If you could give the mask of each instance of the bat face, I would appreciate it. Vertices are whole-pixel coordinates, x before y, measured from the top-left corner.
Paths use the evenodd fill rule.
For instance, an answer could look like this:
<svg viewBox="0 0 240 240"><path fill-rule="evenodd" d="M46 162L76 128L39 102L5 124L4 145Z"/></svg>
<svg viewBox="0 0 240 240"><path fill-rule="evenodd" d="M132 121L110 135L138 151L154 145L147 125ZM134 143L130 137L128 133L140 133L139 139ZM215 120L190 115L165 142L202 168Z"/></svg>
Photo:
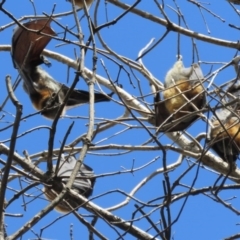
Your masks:
<svg viewBox="0 0 240 240"><path fill-rule="evenodd" d="M21 69L27 68L39 65L39 64L43 63L43 58L42 60L41 54L44 49L51 39L51 37L40 35L39 33L31 32L20 27L17 27L14 32L12 39L12 49L11 51L13 60L16 68ZM47 19L40 19L22 24L27 29L39 31L43 33L55 36L56 34L50 27L51 20Z"/></svg>
<svg viewBox="0 0 240 240"><path fill-rule="evenodd" d="M174 64L173 68L169 70L166 76L165 83L166 88L163 92L164 101L161 101L159 92L156 96L155 99L156 126L159 127L160 125L159 131L170 132L177 131L181 131L185 129L196 120L199 116L196 114L194 114L195 111L200 110L204 107L206 103L206 99L205 90L201 82L204 78L202 71L198 64L194 64L189 68L184 68L181 59Z"/></svg>
<svg viewBox="0 0 240 240"><path fill-rule="evenodd" d="M71 156L67 158L62 157L60 163L56 178L51 187L44 186L44 193L47 199L51 201L55 199L57 195L58 194L63 190L63 186L62 183L66 184L71 176L71 175L76 163L76 159L72 156ZM73 184L72 189L73 189L78 193L82 195L87 198L92 194L93 189L95 182L94 173L92 169L88 166L84 164L82 164L80 169ZM71 208L67 204L62 201L55 208L56 210L60 212L67 213L71 211ZM77 200L69 196L64 199L72 206L72 208L78 208L80 204Z"/></svg>

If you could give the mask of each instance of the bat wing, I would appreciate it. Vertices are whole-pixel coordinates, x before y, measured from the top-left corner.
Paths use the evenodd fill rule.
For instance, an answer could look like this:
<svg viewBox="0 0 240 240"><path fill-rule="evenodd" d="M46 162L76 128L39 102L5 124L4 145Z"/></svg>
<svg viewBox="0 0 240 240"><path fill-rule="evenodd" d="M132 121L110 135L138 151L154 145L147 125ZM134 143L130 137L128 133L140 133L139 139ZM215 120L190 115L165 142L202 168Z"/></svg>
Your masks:
<svg viewBox="0 0 240 240"><path fill-rule="evenodd" d="M21 27L17 27L13 33L12 42L12 57L14 62L14 66L21 69L30 65L31 67L36 66L44 62L41 54L44 49L51 39L51 37L41 35L35 32L31 32ZM51 19L40 19L32 21L23 24L23 26L31 30L36 30L41 32L47 34L54 36L56 34L50 26Z"/></svg>
<svg viewBox="0 0 240 240"><path fill-rule="evenodd" d="M171 116L170 115L165 105L164 101L161 101L160 95L161 94L157 93L154 99L155 112L156 120L156 127L162 126L159 130L159 132L167 132L182 131L185 129L199 117L197 116L193 118L187 120L189 121L181 121L175 124L172 123L173 119L168 117ZM164 125L162 125L163 123L167 118L169 118L170 119L166 121Z"/></svg>
<svg viewBox="0 0 240 240"><path fill-rule="evenodd" d="M66 104L67 109L75 107L82 104L87 103L89 102L89 98L90 96L88 91L74 89L71 94L67 102L67 106ZM94 93L95 98L95 102L110 101L110 99L105 95L101 93ZM63 84L61 88L64 93L65 96L70 88L68 87L64 85ZM109 94L110 97L113 94Z"/></svg>
<svg viewBox="0 0 240 240"><path fill-rule="evenodd" d="M154 102L156 118L156 126L159 127L169 115L168 111L167 110L163 101L161 101L160 95L159 91L154 98Z"/></svg>
<svg viewBox="0 0 240 240"><path fill-rule="evenodd" d="M198 108L199 109L203 108L206 104L207 100L206 97L206 93L204 88L202 84L203 84L202 81L204 80L204 76L202 71L199 65L195 63L191 66L192 68L192 73L189 78L190 84L194 87L192 90L192 91L187 92L186 95L189 99L193 99L192 101Z"/></svg>
<svg viewBox="0 0 240 240"><path fill-rule="evenodd" d="M232 142L229 138L225 138L225 139L220 140L216 142L216 140L212 145L211 143L211 147L224 161L229 162L235 162L238 158L239 154L239 150L238 149Z"/></svg>
<svg viewBox="0 0 240 240"><path fill-rule="evenodd" d="M82 164L80 169L73 184L73 189L76 189L82 194L86 197L89 197L92 193L93 187L95 183L95 181L93 169L88 166L84 164ZM60 163L60 167L57 176L61 178L64 183L67 183L68 180L71 175L76 163L76 159L72 156L71 156L66 159L62 157Z"/></svg>

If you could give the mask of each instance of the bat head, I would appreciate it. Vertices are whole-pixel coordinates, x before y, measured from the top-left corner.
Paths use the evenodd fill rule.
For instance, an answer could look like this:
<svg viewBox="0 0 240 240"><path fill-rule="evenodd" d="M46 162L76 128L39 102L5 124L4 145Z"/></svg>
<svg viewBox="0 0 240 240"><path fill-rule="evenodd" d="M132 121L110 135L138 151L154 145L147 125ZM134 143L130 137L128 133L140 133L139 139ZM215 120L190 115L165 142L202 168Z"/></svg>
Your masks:
<svg viewBox="0 0 240 240"><path fill-rule="evenodd" d="M59 166L56 177L51 186L44 186L44 194L48 200L52 201L56 198L57 194L63 190L63 185L62 183L66 184L71 176L74 169L76 163L76 159L72 156L66 157L62 154ZM86 197L88 197L92 194L93 188L95 181L93 169L83 163L74 181L72 188L78 193ZM74 208L78 208L82 204L78 202L78 200L73 197L68 196L64 198L71 206L67 205L64 201L60 202L55 208L59 212L67 213L71 211L71 207ZM56 167L54 165L54 170Z"/></svg>

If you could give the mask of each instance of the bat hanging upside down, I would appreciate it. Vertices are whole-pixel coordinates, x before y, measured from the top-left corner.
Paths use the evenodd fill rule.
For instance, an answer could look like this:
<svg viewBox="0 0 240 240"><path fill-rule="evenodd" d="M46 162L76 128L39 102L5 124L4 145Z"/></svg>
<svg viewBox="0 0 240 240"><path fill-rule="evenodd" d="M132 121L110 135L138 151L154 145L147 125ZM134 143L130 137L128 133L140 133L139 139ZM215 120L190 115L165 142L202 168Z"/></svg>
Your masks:
<svg viewBox="0 0 240 240"><path fill-rule="evenodd" d="M212 126L210 129L209 134L208 145L225 161L230 163L235 162L238 158L240 150L240 109L238 102L233 105L227 108L223 108L217 111L213 117L211 118ZM239 98L240 94L240 85L235 84L226 90L226 92L230 93L235 97ZM229 101L233 100L233 98L229 96Z"/></svg>
<svg viewBox="0 0 240 240"><path fill-rule="evenodd" d="M63 183L66 184L71 176L71 175L76 163L76 159L72 156L68 157L64 157L64 155L62 155L59 166L59 171L58 169L57 175L54 180L52 186L44 186L44 193L46 197L49 201L53 201L57 196L63 189ZM94 174L93 170L88 165L82 164L77 176L76 177L72 186L73 190L87 198L91 196L95 182ZM69 206L63 201L58 204L55 208L58 212L67 213L71 211L71 207L76 209L82 204L77 201L78 200L68 195L65 199L71 206Z"/></svg>
<svg viewBox="0 0 240 240"><path fill-rule="evenodd" d="M201 110L204 106L206 102L206 98L203 86L201 82L204 77L201 69L198 64L194 64L188 68L184 68L183 63L180 58L174 65L172 69L169 70L165 78L165 89L163 92L164 101L161 101L159 92L156 95L155 100L156 125L157 127L161 126L158 131L170 132L177 131L181 131L185 129L194 121L199 117L199 114L194 114L194 111ZM182 120L175 123L178 119L182 118Z"/></svg>
<svg viewBox="0 0 240 240"><path fill-rule="evenodd" d="M11 52L14 65L18 70L24 82L23 87L26 92L29 96L34 107L41 112L42 115L50 119L54 119L60 106L63 102L69 88L53 79L46 71L38 66L43 63L50 65L46 58L41 55L43 50L50 41L52 36L57 35L50 26L51 19L39 19L22 24L24 27L31 30L35 30L35 32L31 32L21 27L17 27L14 32L12 39L12 48ZM74 89L71 94L64 109L61 114L62 116L67 109L75 107L85 103L89 102L89 92L82 90ZM95 102L109 101L110 99L108 96L100 93L94 93ZM42 36L39 32L50 35L48 36Z"/></svg>

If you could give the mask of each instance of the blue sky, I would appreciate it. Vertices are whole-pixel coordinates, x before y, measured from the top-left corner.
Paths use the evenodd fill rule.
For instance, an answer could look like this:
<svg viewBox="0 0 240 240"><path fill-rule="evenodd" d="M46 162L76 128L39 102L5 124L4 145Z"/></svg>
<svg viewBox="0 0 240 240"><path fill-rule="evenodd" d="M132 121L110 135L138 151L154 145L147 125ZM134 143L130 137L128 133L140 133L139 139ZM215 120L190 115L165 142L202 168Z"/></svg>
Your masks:
<svg viewBox="0 0 240 240"><path fill-rule="evenodd" d="M116 190L128 193L144 178L162 166L162 151L137 151L121 154L124 150L113 149L102 151L89 151L84 162L93 168L97 175L131 169L134 162L134 168L140 167L157 157L157 160L145 168L133 173L124 173L101 177L97 179L92 197L114 190L116 191L92 200L102 208L107 208L123 201L126 197ZM201 194L196 196L189 197L179 220L172 227L173 239L221 239L239 232L239 217L222 205ZM153 38L158 39L165 33L165 27L131 13L129 13L114 25L102 29L100 33L109 47L119 54L133 60L137 58L139 51ZM177 1L190 29L208 36L235 42L239 40L239 31L228 26L228 24L238 25L239 17L226 1L214 0L204 6L226 21L224 21L203 10L203 14L209 29L209 33L199 10L196 6L187 1ZM176 60L177 48L177 36L176 32L170 32L166 38L155 48L143 58L143 62L150 72L159 80L163 81L166 73L172 66ZM140 145L151 138L144 128L139 128L140 124L135 121L128 121L129 126L119 125L97 135L93 142L98 146L110 144L127 145ZM212 64L200 64L205 75L219 68L225 63L230 62L236 53L236 49L214 45L195 39L200 61ZM54 144L54 148L59 148L69 126L74 121L74 127L68 139L68 143L87 131L87 119L82 119L88 117L88 105L67 111L67 116L79 116L83 118L75 118L65 117L59 121ZM42 238L47 239L70 239L69 234L70 224L73 224L73 233L74 239L88 239L88 231L72 214L59 220L50 227L43 231ZM23 210L21 197L6 209L6 213L22 213L24 217L18 218L6 217L7 233L10 235L48 204L43 195L27 205L27 211ZM32 131L18 139L15 150L20 154L26 149L30 155L46 151L48 146L49 131L45 128ZM162 183L164 179L162 175L157 175L136 193L135 197L144 203L163 195ZM0 104L4 101L7 95L5 81L5 75L10 74L13 82L19 74L13 67L11 57L9 52L0 51L0 57L2 64L0 71L2 93L0 97ZM123 114L125 108L113 102L95 104L95 111L96 118L114 119ZM16 7L16 0L7 0L3 7L17 19L34 13L31 1L23 0ZM67 66L51 59L52 66L48 68L43 66L55 79L62 83L70 85L74 78L74 69L70 70L69 84L67 81ZM38 114L20 123L19 134L39 126L51 126L52 122ZM200 188L214 185L219 175L208 170L200 168L194 188ZM103 56L98 54L97 74L108 77L99 60L103 60L112 80L117 80L119 66ZM128 93L136 97L140 96L136 80L128 67L124 65L130 75L134 85L130 84L127 74L122 70L118 81ZM190 37L181 35L180 48L184 63L186 67L192 65L193 51ZM61 43L53 39L46 48L71 58L75 56L74 50L79 54L79 49L72 45L55 46ZM36 112L25 93L20 85L15 93L18 99L23 105L23 116ZM137 8L163 18L154 1L141 0ZM55 1L50 0L46 1L34 0L38 16L44 12L50 15ZM95 227L109 239L116 239L118 234L105 223L99 219ZM39 235L40 229L63 215L53 211L32 228ZM7 113L1 112L6 115L0 122L1 129L15 120L10 113L15 114L15 109L9 100L4 109ZM130 220L135 209L133 200L128 205L112 213L126 220ZM236 209L240 209L239 198L239 189L233 191L227 190L219 194L224 199L235 198L229 201ZM219 85L235 77L234 69L230 67L223 71L215 78L214 83ZM0 45L11 45L13 26L0 31ZM186 158L181 165L168 175L172 184L189 166ZM199 120L187 130L195 137L206 129L206 124ZM134 71L145 95L152 93L148 82L142 74ZM113 20L124 11L108 2L107 7L108 19ZM165 1L165 11L171 21L178 23L177 15L169 6L174 7L173 1ZM71 11L71 4L63 0L59 0L56 5L55 14ZM184 185L190 186L197 172L197 165L180 181ZM60 23L69 27L74 27L74 19L73 15L58 17ZM177 216L183 203L183 199L170 205L173 219ZM106 22L104 0L99 7L98 21L101 25ZM179 154L167 150L167 164L176 162ZM149 223L145 220L133 222L136 226L145 230L149 228ZM86 40L89 36L87 21L83 18L81 25ZM0 26L10 23L11 19L1 12L0 16ZM85 63L85 67L92 68L92 52L88 51ZM12 129L1 132L0 143L9 138ZM158 140L163 144L173 144L167 136L161 135ZM38 188L32 189L28 193L35 196L41 194L42 184ZM160 218L159 209L150 216L154 222L158 222ZM82 78L76 88L87 90L87 85ZM33 232L29 231L24 235L22 239L35 239ZM9 187L20 189L19 180L10 183ZM9 188L6 197L8 201L15 193ZM186 191L185 187L178 186L175 193ZM151 108L153 96L149 96L146 100ZM56 24L52 24L52 28L59 33L60 29ZM46 172L46 165L43 161L39 167ZM94 14L95 2L90 10L90 17ZM96 37L96 46L102 50L100 42ZM144 208L146 214L154 208ZM125 3L132 4L133 0L124 0ZM124 239L135 239L128 234ZM150 142L148 146L156 146L155 142ZM26 197L25 201L29 202L33 197ZM85 210L79 209L80 213L88 214ZM109 94L110 90L103 87L104 91ZM77 15L82 16L84 12L80 11ZM2 160L7 158L1 154ZM226 184L234 184L230 180ZM113 135L124 130L121 134ZM71 40L78 41L70 36ZM119 100L115 94L114 99ZM28 185L22 181L23 186ZM151 234L156 234L152 229ZM136 217L140 217L139 212Z"/></svg>

